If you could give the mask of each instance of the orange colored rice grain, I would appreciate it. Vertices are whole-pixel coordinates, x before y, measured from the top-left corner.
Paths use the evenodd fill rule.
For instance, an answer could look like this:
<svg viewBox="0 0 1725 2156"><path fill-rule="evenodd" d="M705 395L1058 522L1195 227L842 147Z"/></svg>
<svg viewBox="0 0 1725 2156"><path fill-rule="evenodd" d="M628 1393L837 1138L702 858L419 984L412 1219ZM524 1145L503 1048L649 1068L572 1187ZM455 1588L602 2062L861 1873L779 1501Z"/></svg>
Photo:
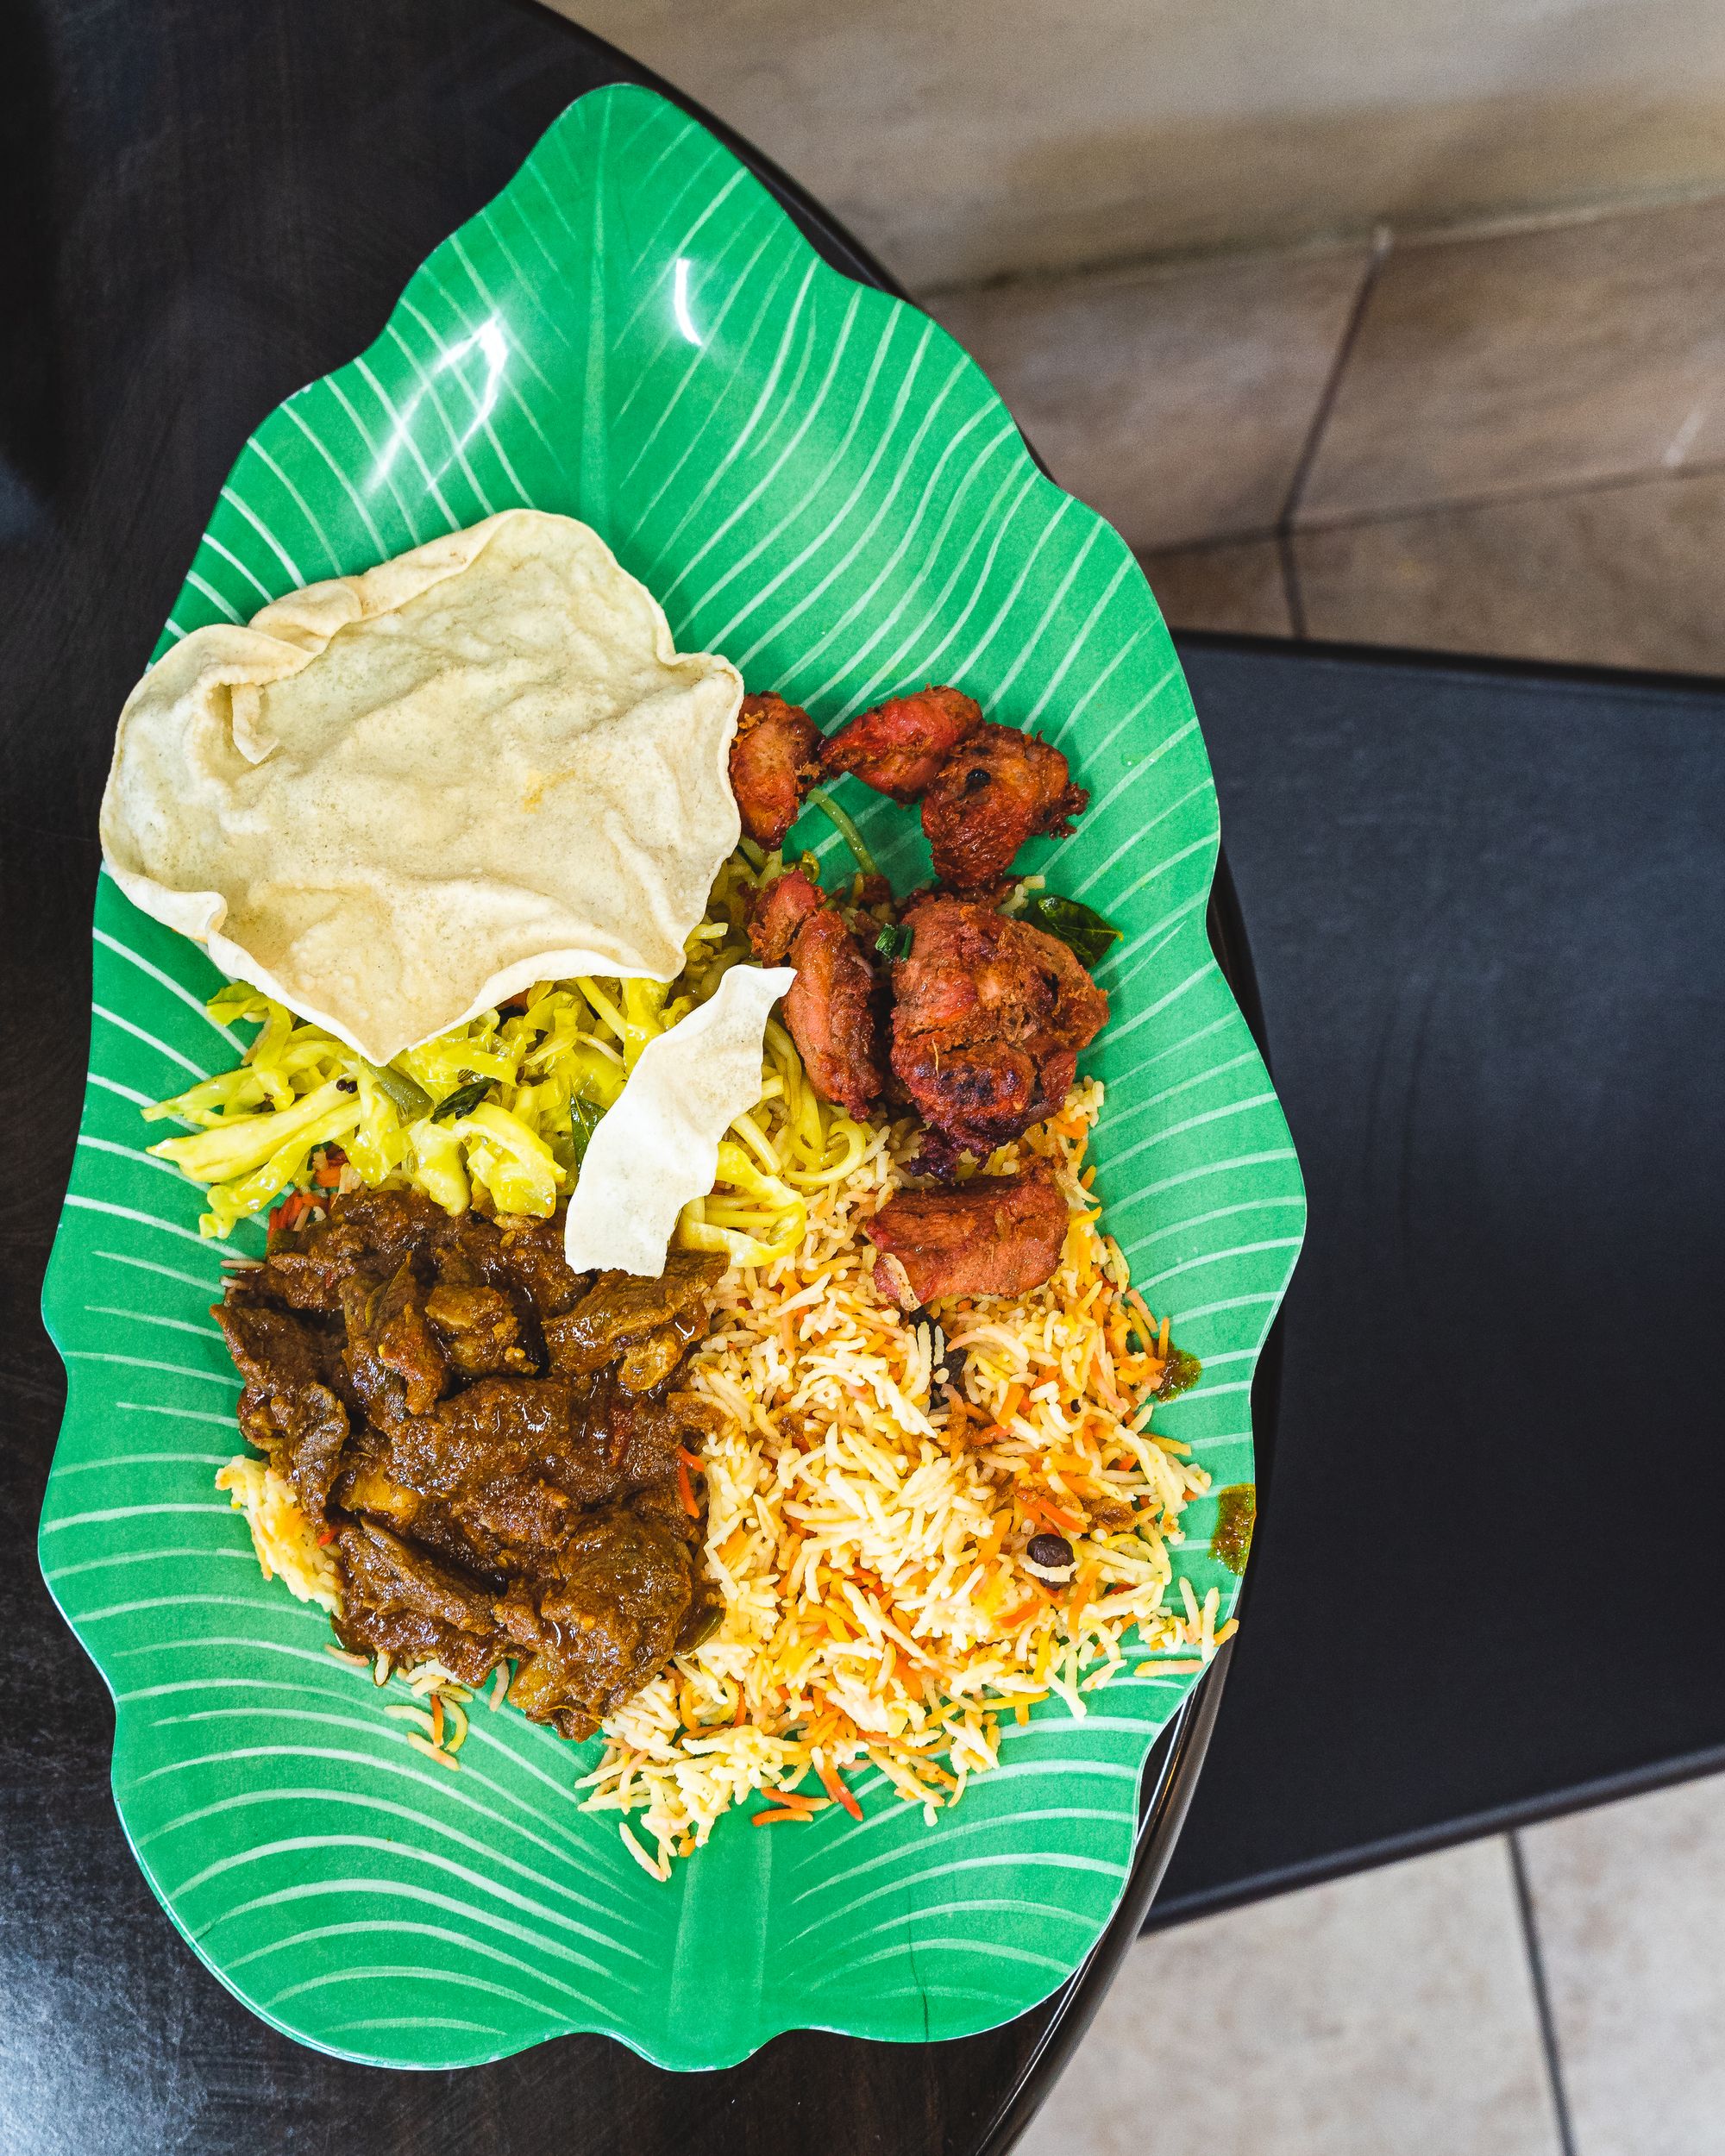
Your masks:
<svg viewBox="0 0 1725 2156"><path fill-rule="evenodd" d="M938 1807L994 1761L998 1725L1026 1720L1055 1672L1061 1691L1106 1683L1130 1653L1127 1607L1149 1612L1141 1648L1166 1652L1189 1635L1144 1564L1209 1480L1195 1466L1145 1463L1142 1438L1120 1426L1145 1418L1155 1322L1126 1300L1125 1259L1100 1236L1095 1197L1072 1215L1056 1279L1022 1308L959 1296L940 1305L942 1328L995 1400L994 1413L951 1387L923 1388L920 1345L897 1311L879 1303L860 1233L894 1186L903 1136L852 1176L808 1198L809 1239L773 1274L725 1281L726 1330L695 1358L694 1380L730 1419L685 1466L715 1529L715 1569L728 1601L724 1654L698 1650L682 1670L695 1696L680 1700L673 1682L649 1689L612 1729L593 1804L647 1814L662 1869L731 1804L757 1796L760 1824L810 1817L812 1807L775 1786L802 1776L853 1820L861 1809L837 1764L874 1758L902 1800ZM1049 1157L1073 1202L1100 1092L1093 1087L994 1164ZM869 1508L923 1470L945 1539L899 1548ZM1008 1554L1038 1531L1082 1539L1073 1585L1051 1595ZM961 1775L938 1769L945 1739L963 1735ZM728 1654L747 1643L747 1690ZM855 1697L864 1728L825 1687ZM698 1703L704 1736L676 1711ZM1115 1524L1090 1527L1093 1504Z"/></svg>

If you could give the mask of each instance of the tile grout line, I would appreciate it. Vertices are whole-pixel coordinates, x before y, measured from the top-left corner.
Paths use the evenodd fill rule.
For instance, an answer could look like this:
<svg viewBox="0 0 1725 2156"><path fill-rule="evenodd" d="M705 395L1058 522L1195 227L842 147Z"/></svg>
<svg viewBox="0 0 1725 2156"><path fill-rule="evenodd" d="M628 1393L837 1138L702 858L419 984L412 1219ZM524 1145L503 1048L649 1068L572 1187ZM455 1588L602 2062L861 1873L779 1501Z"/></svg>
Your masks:
<svg viewBox="0 0 1725 2156"><path fill-rule="evenodd" d="M1136 283L1246 266L1306 261L1369 246L1383 226L1368 232L1341 225L1282 241L1251 241L1073 258L1038 266L1019 265L918 285L912 297L925 313L944 300L993 293L1046 291L1079 281ZM1716 181L1669 189L1659 188L1615 197L1407 223L1402 227L1402 245L1421 248L1493 241L1718 203L1725 193Z"/></svg>
<svg viewBox="0 0 1725 2156"><path fill-rule="evenodd" d="M1367 308L1393 241L1389 227L1381 225L1374 235L1372 247L1297 460L1276 528L1278 537L1290 542L1295 517L1338 397L1340 383L1357 342Z"/></svg>
<svg viewBox="0 0 1725 2156"><path fill-rule="evenodd" d="M1511 1831L1506 1836L1515 1891L1538 2019L1544 2056L1562 2156L1578 2156L1564 2080L1557 2033L1539 1938L1532 1893L1518 1832Z"/></svg>
<svg viewBox="0 0 1725 2156"><path fill-rule="evenodd" d="M1648 466L1628 472L1558 479L1483 494L1442 496L1340 512L1294 529L1279 524L1208 532L1175 542L1134 548L1139 562L1148 565L1164 555L1200 554L1283 539L1307 538L1497 509L1571 500L1581 497L1725 477L1725 457L1710 457L1676 467Z"/></svg>
<svg viewBox="0 0 1725 2156"><path fill-rule="evenodd" d="M1300 586L1290 536L1285 530L1279 530L1274 536L1279 573L1292 638L1305 641L1308 633L1302 593Z"/></svg>
<svg viewBox="0 0 1725 2156"><path fill-rule="evenodd" d="M1450 516L1657 486L1678 486L1692 479L1716 479L1725 473L1725 459L1709 457L1675 466L1650 465L1620 473L1563 478L1484 493L1446 495L1336 512L1300 526L1296 536L1308 537ZM1225 544L1258 535L1227 535L1189 543L1194 547Z"/></svg>

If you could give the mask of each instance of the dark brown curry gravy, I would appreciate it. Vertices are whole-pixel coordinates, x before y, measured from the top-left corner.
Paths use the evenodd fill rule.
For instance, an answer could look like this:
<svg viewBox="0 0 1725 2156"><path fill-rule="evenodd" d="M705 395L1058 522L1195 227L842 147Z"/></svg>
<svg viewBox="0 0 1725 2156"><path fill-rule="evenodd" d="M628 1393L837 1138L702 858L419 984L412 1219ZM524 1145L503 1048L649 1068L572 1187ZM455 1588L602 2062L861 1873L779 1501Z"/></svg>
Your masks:
<svg viewBox="0 0 1725 2156"><path fill-rule="evenodd" d="M454 1219L417 1192L361 1190L332 1200L325 1221L285 1231L273 1221L266 1263L236 1275L215 1312L246 1384L238 1407L242 1431L285 1477L336 1559L344 1595L336 1633L347 1647L409 1664L436 1659L464 1683L479 1684L504 1659L517 1663L509 1696L530 1716L582 1739L653 1676L706 1619L695 1567L702 1531L700 1486L687 1468L718 1413L685 1383L687 1353L706 1333L722 1257L673 1251L662 1280L574 1273L563 1260L563 1219L494 1222L472 1212Z"/></svg>

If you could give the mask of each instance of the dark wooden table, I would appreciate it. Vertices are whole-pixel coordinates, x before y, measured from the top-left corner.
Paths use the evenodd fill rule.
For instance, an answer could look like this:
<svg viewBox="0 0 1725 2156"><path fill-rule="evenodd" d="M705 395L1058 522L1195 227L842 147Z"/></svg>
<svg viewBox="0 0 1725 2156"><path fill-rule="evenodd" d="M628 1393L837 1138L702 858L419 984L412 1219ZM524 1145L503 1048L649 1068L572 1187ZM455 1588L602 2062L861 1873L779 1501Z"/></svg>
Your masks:
<svg viewBox="0 0 1725 2156"><path fill-rule="evenodd" d="M1182 647L1212 749L1275 1069L1308 1176L1313 1228L1288 1309L1284 1387L1245 1623L1190 1815L1152 1917L1163 1921L1725 1760L1725 1576L1703 1538L1725 1493L1715 1363L1725 1175L1717 1074L1725 1062L1725 693L1718 687L1186 638ZM1001 2149L1057 2069L1131 1928L1122 1923L1070 1999L988 2037L927 2048L789 2035L726 2074L671 2078L601 2039L572 2038L463 2075L393 2075L331 2063L275 2035L233 2002L176 1939L126 1852L108 1794L110 1703L40 1585L32 1541L63 1391L34 1305L68 1163L85 1068L95 815L115 711L156 634L236 446L274 402L368 342L412 266L500 184L563 103L628 64L516 0L29 0L10 17L0 84L0 1115L11 1140L0 1214L0 2142L5 2156L602 2151L963 2153ZM1186 1803L1208 1732L1195 1717L1160 1762L1133 1919ZM814 204L790 197L812 239L855 274L875 273ZM1251 979L1226 893L1213 926L1250 1001Z"/></svg>

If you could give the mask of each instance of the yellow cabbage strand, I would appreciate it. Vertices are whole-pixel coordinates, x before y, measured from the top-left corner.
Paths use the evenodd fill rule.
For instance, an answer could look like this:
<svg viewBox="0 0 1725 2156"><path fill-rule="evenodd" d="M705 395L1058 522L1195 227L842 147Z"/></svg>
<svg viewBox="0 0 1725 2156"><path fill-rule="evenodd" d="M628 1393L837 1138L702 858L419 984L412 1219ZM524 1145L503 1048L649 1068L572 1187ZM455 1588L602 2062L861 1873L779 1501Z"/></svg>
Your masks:
<svg viewBox="0 0 1725 2156"><path fill-rule="evenodd" d="M210 1190L202 1232L225 1238L237 1219L267 1210L285 1191L405 1185L420 1189L455 1216L477 1201L488 1212L548 1217L574 1185L590 1127L617 1100L646 1045L712 995L731 965L753 962L746 934L747 906L762 867L737 853L719 872L706 918L688 937L685 971L674 984L594 978L537 984L507 1012L490 1011L378 1069L322 1028L242 983L223 988L209 1003L212 1016L258 1027L240 1065L144 1111L147 1119L176 1119L192 1130L150 1149ZM768 1022L760 1100L721 1146L714 1192L684 1209L676 1239L685 1247L719 1250L737 1264L762 1264L793 1253L806 1232L809 1196L849 1173L862 1156L868 1133L814 1094L787 1031ZM346 1156L339 1169L326 1155L336 1144Z"/></svg>
<svg viewBox="0 0 1725 2156"><path fill-rule="evenodd" d="M422 1189L454 1215L467 1208L479 1185L491 1211L548 1215L572 1184L577 1162L572 1108L578 1099L601 1112L620 1093L625 1075L620 1053L599 1035L580 997L569 987L542 983L529 993L523 1009L489 1012L379 1069L323 1030L259 993L236 984L210 1000L212 1015L259 1025L241 1066L144 1112L151 1120L170 1116L193 1125L196 1135L167 1139L150 1150L210 1188L210 1210L200 1220L204 1233L226 1238L236 1219L267 1209L285 1190L405 1183ZM339 1143L347 1165L337 1172L324 1159L324 1148ZM470 1094L439 1119L435 1110L464 1091Z"/></svg>

